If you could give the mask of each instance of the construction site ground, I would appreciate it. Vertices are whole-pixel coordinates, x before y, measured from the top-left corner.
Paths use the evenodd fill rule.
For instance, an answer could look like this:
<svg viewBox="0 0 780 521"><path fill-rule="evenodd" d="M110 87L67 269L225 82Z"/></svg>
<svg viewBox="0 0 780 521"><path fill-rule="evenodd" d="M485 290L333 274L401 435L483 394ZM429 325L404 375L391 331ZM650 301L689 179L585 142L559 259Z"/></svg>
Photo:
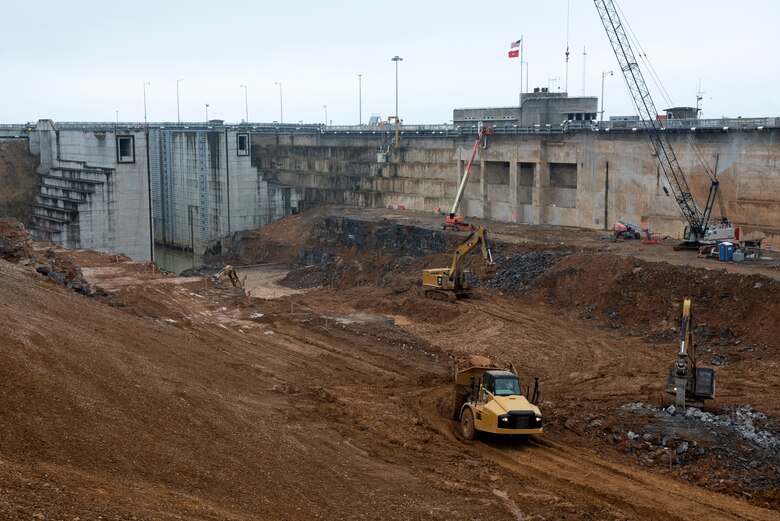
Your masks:
<svg viewBox="0 0 780 521"><path fill-rule="evenodd" d="M0 485L0 519L270 519L465 519L469 520L780 519L780 379L778 361L780 284L775 262L727 264L639 241L612 242L605 231L489 223L499 274L456 303L426 300L419 282L421 269L446 266L451 249L466 237L464 232L441 232L441 216L388 210L320 208L235 236L218 262L231 262L247 283L248 294L205 277L166 276L150 263L133 262L123 256L32 243L16 222L0 220ZM479 354L517 367L526 386L539 376L545 434L527 438L486 436L463 442L449 416L453 360ZM692 298L701 363L717 370L716 398L701 409L670 410L674 398L663 391L677 349L682 298ZM468 260L478 272L478 256Z"/></svg>

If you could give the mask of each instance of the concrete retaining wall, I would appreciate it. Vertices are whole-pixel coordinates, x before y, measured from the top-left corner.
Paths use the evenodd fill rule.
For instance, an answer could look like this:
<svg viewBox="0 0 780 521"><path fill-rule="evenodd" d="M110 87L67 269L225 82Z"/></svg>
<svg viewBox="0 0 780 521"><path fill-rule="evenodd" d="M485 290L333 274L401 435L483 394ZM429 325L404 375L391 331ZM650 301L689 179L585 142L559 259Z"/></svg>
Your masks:
<svg viewBox="0 0 780 521"><path fill-rule="evenodd" d="M685 223L674 200L662 191L668 184L656 161L646 134L640 131L597 132L585 130L548 135L530 134L489 135L486 148L479 149L459 212L465 216L506 221L606 229L617 219L646 223L656 231L678 237ZM399 150L385 139L373 136L324 133L315 137L253 135L253 160L266 178L305 188L307 203L335 203L371 206L400 205L419 211L449 210L476 137L404 135ZM696 132L670 131L670 138L694 196L701 207L706 200L711 181L696 157L696 147L713 170L717 167L723 210L749 237L767 236L769 242L777 243L780 238L780 186L777 166L780 161L780 144L777 129ZM719 218L722 204L716 204L712 215ZM385 153L379 162L376 153Z"/></svg>

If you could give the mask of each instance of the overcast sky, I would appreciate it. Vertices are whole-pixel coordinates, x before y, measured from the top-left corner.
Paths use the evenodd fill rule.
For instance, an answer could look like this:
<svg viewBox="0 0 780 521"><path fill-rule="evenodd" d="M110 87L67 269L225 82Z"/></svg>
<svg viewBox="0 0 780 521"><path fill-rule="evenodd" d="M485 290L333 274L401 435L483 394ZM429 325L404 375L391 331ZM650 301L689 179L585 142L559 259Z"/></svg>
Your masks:
<svg viewBox="0 0 780 521"><path fill-rule="evenodd" d="M605 76L605 117L636 113L592 0L436 1L362 1L139 0L123 2L100 0L0 0L0 17L3 27L0 49L0 123L21 123L47 117L59 121L115 121L144 121L144 81L146 83L148 121L177 121L176 85L179 78L181 121L204 121L207 115L235 123L245 118L245 84L250 122L270 122L280 119L280 81L284 122L324 123L326 116L334 125L359 123L359 73L362 77L362 118L365 123L371 114L392 115L395 110L395 54L404 59L398 65L399 114L406 124L445 123L452 119L452 108L517 105L519 86L519 60L506 57L511 42L523 38L523 53L529 75L528 87L568 88L569 96L601 96L602 72L615 70L615 76ZM701 104L703 118L780 116L776 92L780 73L773 56L780 3L773 0L655 0L651 2L621 0L620 7L675 105L695 106L699 83L704 94ZM666 101L653 90L658 110L668 107ZM567 38L570 50L567 81L565 57Z"/></svg>

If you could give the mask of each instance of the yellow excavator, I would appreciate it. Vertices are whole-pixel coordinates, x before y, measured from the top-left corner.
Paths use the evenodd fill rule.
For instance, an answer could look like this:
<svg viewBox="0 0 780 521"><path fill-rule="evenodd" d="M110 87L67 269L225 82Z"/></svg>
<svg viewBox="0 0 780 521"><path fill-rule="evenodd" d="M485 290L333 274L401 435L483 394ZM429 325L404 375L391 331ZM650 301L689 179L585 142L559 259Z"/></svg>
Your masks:
<svg viewBox="0 0 780 521"><path fill-rule="evenodd" d="M670 366L666 389L667 393L675 395L675 406L682 408L686 405L701 407L706 399L713 399L715 394L715 370L711 368L698 367L696 345L693 339L693 321L690 299L684 299L680 330L681 330L680 344L676 362Z"/></svg>
<svg viewBox="0 0 780 521"><path fill-rule="evenodd" d="M213 280L219 284L224 284L226 280L230 282L233 287L242 288L244 287L244 285L237 274L235 270L232 266L228 264L221 270L213 276Z"/></svg>
<svg viewBox="0 0 780 521"><path fill-rule="evenodd" d="M438 300L446 300L454 303L457 298L467 296L474 276L473 272L469 269L462 269L459 265L465 256L480 246L485 265L480 275L480 280L489 280L495 277L496 267L489 245L488 231L480 224L454 252L449 268L437 268L424 270L422 276L422 283L425 288L426 297Z"/></svg>

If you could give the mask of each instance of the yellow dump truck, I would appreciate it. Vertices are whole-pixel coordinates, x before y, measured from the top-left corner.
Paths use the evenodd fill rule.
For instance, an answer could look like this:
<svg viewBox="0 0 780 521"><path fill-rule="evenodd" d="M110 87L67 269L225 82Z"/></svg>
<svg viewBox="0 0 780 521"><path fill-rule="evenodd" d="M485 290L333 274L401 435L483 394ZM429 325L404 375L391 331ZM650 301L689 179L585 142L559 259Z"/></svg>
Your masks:
<svg viewBox="0 0 780 521"><path fill-rule="evenodd" d="M479 431L502 435L522 435L539 434L543 433L541 412L537 405L539 396L538 378L535 379L533 391L529 400L529 389L524 393L518 376L511 365L509 371L490 365L470 366L455 370L453 410L452 419L459 422L461 435L467 440L473 440Z"/></svg>

